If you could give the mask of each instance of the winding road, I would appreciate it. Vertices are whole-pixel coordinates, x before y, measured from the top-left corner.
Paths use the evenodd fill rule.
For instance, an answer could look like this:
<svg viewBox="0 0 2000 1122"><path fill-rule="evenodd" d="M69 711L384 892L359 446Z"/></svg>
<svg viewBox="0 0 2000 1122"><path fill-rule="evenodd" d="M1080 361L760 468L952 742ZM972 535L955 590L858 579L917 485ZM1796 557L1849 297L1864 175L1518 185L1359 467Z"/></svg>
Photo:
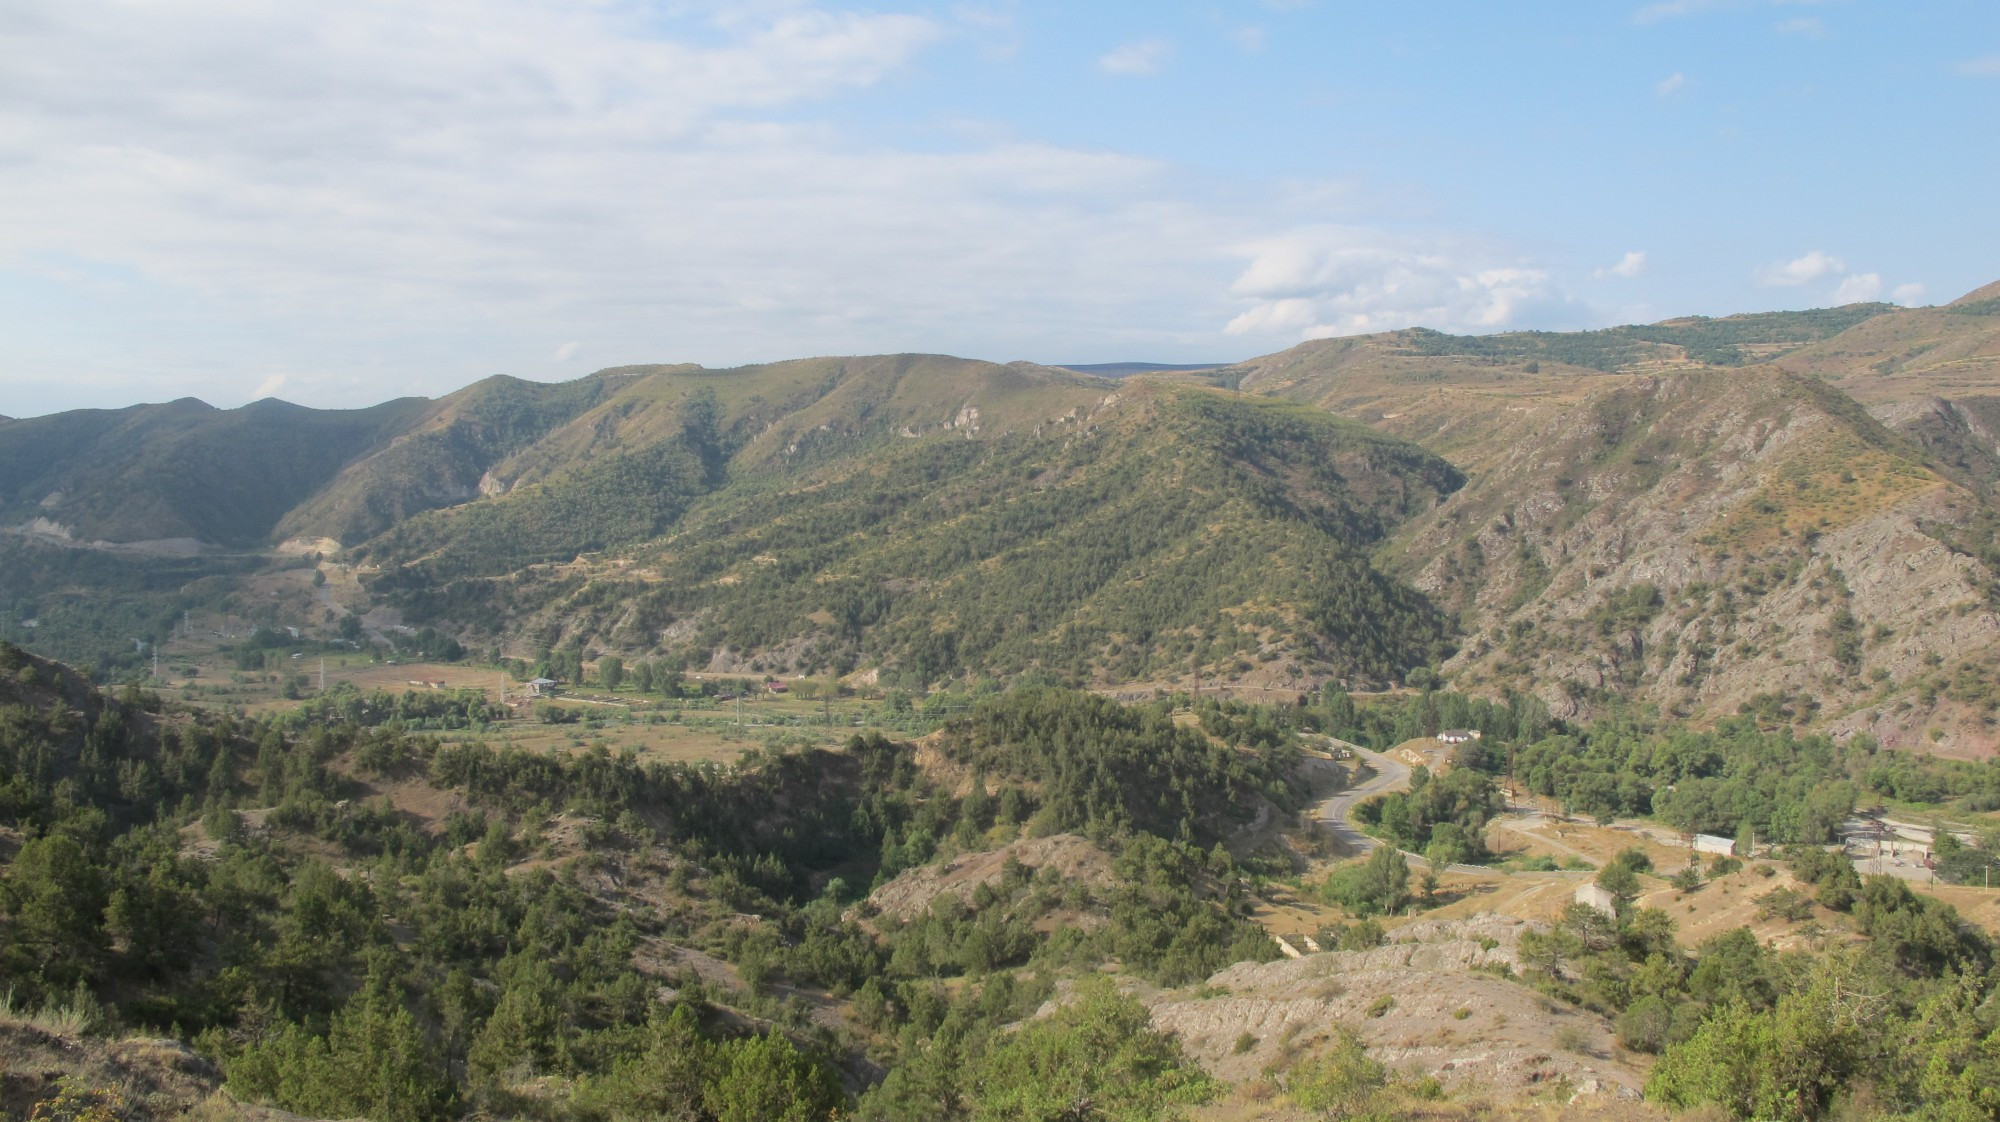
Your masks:
<svg viewBox="0 0 2000 1122"><path fill-rule="evenodd" d="M1349 820L1352 810L1359 802L1376 795L1408 789L1411 773L1409 767L1391 758L1353 744L1330 737L1324 737L1332 748L1345 750L1358 763L1365 763L1373 773L1367 780L1351 786L1346 785L1355 767L1328 760L1325 765L1333 771L1340 789L1320 805L1318 815L1338 842L1346 849L1361 854L1369 853L1379 842L1359 829Z"/></svg>
<svg viewBox="0 0 2000 1122"><path fill-rule="evenodd" d="M1333 737L1321 736L1331 749L1345 749L1354 760L1367 764L1372 773L1368 779L1352 786L1345 786L1351 769L1333 760L1322 761L1327 768L1333 769L1342 788L1321 803L1317 815L1342 848L1364 855L1381 843L1362 831L1351 822L1351 812L1358 803L1377 795L1409 789L1411 768L1391 757ZM1496 870L1477 865L1453 864L1446 871L1493 876ZM1401 851L1413 868L1424 868L1429 864L1422 855Z"/></svg>

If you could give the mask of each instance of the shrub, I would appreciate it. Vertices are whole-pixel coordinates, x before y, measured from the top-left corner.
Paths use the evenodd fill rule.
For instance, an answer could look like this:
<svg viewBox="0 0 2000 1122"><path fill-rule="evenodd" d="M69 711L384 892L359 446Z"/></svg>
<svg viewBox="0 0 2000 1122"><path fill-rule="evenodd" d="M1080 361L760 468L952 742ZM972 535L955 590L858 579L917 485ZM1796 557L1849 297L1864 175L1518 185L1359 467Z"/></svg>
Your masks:
<svg viewBox="0 0 2000 1122"><path fill-rule="evenodd" d="M1576 1054L1589 1054L1591 1050L1590 1034L1579 1025L1567 1024L1557 1028L1553 1038L1557 1047L1564 1051Z"/></svg>
<svg viewBox="0 0 2000 1122"><path fill-rule="evenodd" d="M1286 1081L1285 1089L1297 1106L1310 1111L1349 1114L1385 1085L1387 1073L1383 1065L1368 1057L1364 1046L1352 1029L1338 1028L1335 1045L1323 1053L1298 1065Z"/></svg>
<svg viewBox="0 0 2000 1122"><path fill-rule="evenodd" d="M1616 1021L1616 1033L1619 1044L1636 1051L1658 1054L1670 1043L1674 1021L1674 1009L1662 996L1648 995L1634 1002Z"/></svg>
<svg viewBox="0 0 2000 1122"><path fill-rule="evenodd" d="M1613 859L1615 863L1623 865L1635 873L1652 872L1653 866L1651 859L1641 847L1633 846L1623 850Z"/></svg>

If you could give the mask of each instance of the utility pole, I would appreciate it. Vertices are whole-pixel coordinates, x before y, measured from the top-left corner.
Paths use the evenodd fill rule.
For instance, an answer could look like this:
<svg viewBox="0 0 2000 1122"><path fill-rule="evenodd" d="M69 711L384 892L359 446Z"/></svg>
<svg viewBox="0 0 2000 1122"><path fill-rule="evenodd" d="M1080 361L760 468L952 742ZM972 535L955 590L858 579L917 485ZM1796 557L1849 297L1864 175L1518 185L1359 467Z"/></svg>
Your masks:
<svg viewBox="0 0 2000 1122"><path fill-rule="evenodd" d="M319 660L318 691L322 696L326 691L326 661L323 655Z"/></svg>
<svg viewBox="0 0 2000 1122"><path fill-rule="evenodd" d="M157 643L154 643L152 653L152 676L155 684L159 684L160 680L159 659L159 648Z"/></svg>

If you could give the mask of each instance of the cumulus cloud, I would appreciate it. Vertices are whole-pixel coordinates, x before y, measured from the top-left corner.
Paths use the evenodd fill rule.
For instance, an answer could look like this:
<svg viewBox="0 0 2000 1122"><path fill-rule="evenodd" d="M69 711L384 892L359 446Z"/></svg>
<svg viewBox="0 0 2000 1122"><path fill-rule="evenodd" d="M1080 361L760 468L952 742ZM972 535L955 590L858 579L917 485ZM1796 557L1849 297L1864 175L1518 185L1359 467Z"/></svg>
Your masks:
<svg viewBox="0 0 2000 1122"><path fill-rule="evenodd" d="M2000 53L1967 60L1957 63L1956 69L1960 73L1968 76L1981 77L2000 77Z"/></svg>
<svg viewBox="0 0 2000 1122"><path fill-rule="evenodd" d="M783 5L723 5L722 16L673 23L672 9L540 0L348 0L342 4L245 8L188 0L28 0L32 16L9 23L9 63L0 69L0 197L34 222L0 222L0 280L80 294L105 328L67 326L64 338L125 339L125 350L10 330L0 360L49 386L98 376L179 390L232 400L275 367L292 370L288 391L307 401L353 403L392 392L440 392L493 369L536 370L556 341L587 336L593 361L750 361L798 354L930 346L1015 358L1023 335L1049 343L1098 338L1108 323L1158 343L1188 337L1190 321L1220 313L1234 263L1226 249L1273 220L1246 199L1187 204L1163 164L1116 154L990 136L918 151L859 144L817 120L812 108L903 72L944 33L929 19Z"/></svg>
<svg viewBox="0 0 2000 1122"><path fill-rule="evenodd" d="M1847 275L1834 290L1832 298L1835 304L1842 304L1875 301L1880 297L1884 288L1883 280L1879 274L1873 272Z"/></svg>
<svg viewBox="0 0 2000 1122"><path fill-rule="evenodd" d="M934 349L996 358L1080 359L1128 345L1165 356L1211 358L1233 316L1244 340L1420 323L1461 331L1581 320L1544 273L1504 249L1303 224L1355 207L1321 192L1229 188L1192 195L1171 167L1152 160L987 134L914 150L853 140L817 108L906 73L950 31L929 18L772 3L360 0L318 5L218 5L206 0L19 0L7 23L8 64L0 67L0 199L29 221L0 222L0 283L58 293L88 311L60 324L11 323L0 344L15 413L28 386L48 408L132 400L166 387L231 403L278 369L294 401L353 405L407 392L440 393L497 370L534 374L555 362L701 361L714 365L814 354ZM1273 279L1289 244L1301 253L1296 291Z"/></svg>
<svg viewBox="0 0 2000 1122"><path fill-rule="evenodd" d="M1796 287L1828 277L1842 275L1847 271L1847 266L1841 259L1820 250L1814 250L1790 261L1768 266L1758 270L1757 279L1760 284L1771 287Z"/></svg>
<svg viewBox="0 0 2000 1122"><path fill-rule="evenodd" d="M1772 287L1796 287L1828 281L1836 282L1825 299L1834 305L1881 300L1886 290L1894 303L1911 304L1922 298L1925 290L1922 284L1907 283L1891 288L1880 273L1852 271L1843 259L1821 250L1814 250L1792 260L1762 267L1755 274L1758 283Z"/></svg>
<svg viewBox="0 0 2000 1122"><path fill-rule="evenodd" d="M1150 75L1159 72L1172 57L1173 49L1172 44L1160 39L1147 39L1121 45L1099 58L1099 67L1108 74L1131 76Z"/></svg>
<svg viewBox="0 0 2000 1122"><path fill-rule="evenodd" d="M1815 17L1796 17L1778 22L1775 26L1779 34L1802 36L1808 38L1824 38L1827 34L1824 22Z"/></svg>
<svg viewBox="0 0 2000 1122"><path fill-rule="evenodd" d="M1661 97L1670 96L1685 87L1687 80L1684 74L1680 72L1676 72L1656 84L1656 94Z"/></svg>
<svg viewBox="0 0 2000 1122"><path fill-rule="evenodd" d="M1493 331L1532 322L1549 323L1578 318L1582 311L1559 291L1545 271L1490 259L1476 247L1392 237L1359 228L1322 226L1298 229L1280 237L1260 240L1242 248L1249 262L1232 289L1248 306L1227 324L1229 334L1283 337L1286 341L1381 331L1420 325L1451 331Z"/></svg>
<svg viewBox="0 0 2000 1122"><path fill-rule="evenodd" d="M1648 264L1647 254L1640 251L1631 251L1624 254L1617 263L1609 267L1593 271L1592 275L1595 279L1610 276L1630 279L1639 276L1646 271Z"/></svg>

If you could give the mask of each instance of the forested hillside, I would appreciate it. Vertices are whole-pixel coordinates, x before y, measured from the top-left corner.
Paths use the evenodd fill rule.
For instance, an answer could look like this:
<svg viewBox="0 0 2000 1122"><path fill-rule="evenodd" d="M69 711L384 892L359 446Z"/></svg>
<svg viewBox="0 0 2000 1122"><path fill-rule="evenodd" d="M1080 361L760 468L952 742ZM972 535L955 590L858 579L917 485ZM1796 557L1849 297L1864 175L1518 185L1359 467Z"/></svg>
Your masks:
<svg viewBox="0 0 2000 1122"><path fill-rule="evenodd" d="M280 537L328 538L345 543L364 541L426 510L471 500L480 494L488 472L507 457L533 444L650 368L604 372L568 383L544 385L503 377L490 378L437 401L422 417L385 446L347 464L338 476L288 511L271 533Z"/></svg>
<svg viewBox="0 0 2000 1122"><path fill-rule="evenodd" d="M1284 746L1215 750L1153 713L1138 715L1085 695L1046 693L988 704L954 734L986 744L979 761L999 782L959 798L930 781L911 745L858 736L842 751L768 756L730 770L649 765L600 753L531 755L342 724L300 730L175 710L135 690L112 702L67 670L0 645L0 826L12 855L0 884L0 956L13 988L7 1010L54 1009L42 1022L183 1035L222 1069L233 1094L324 1117L435 1120L475 1114L604 1120L672 1109L696 1119L822 1118L895 1069L862 1103L871 1118L985 1117L1022 1090L998 1074L1022 1059L997 1029L1034 1011L1059 977L1107 960L1170 984L1275 952L1227 905L1248 889L1225 853L1196 847L1252 814L1235 789L1285 796L1292 759ZM969 906L934 910L902 925L858 920L849 909L870 886L950 849L1018 835L1026 824L1089 833L1116 858L1115 882L1071 885L1020 864ZM1040 1029L1109 1094L1145 1096L1214 1087L1128 1002L1106 992ZM1088 774L1035 750L991 742L985 732L1014 722L1060 730L1093 759ZM1135 1042L1151 1050L1137 1083L1124 1086L1113 1054ZM398 805L423 790L447 795L451 812L419 815ZM1197 814L1160 817L1157 790L1183 792ZM1097 1038L1103 1023L1124 1021L1120 1043ZM1047 926L1058 911L1090 922ZM1103 737L1128 747L1095 757Z"/></svg>
<svg viewBox="0 0 2000 1122"><path fill-rule="evenodd" d="M302 722L188 711L137 689L111 699L69 670L0 645L0 953L13 992L0 1010L0 1050L37 1057L67 1050L69 1071L0 1073L0 1099L15 1114L99 1106L134 1118L241 1117L238 1100L331 1119L535 1118L558 1122L670 1116L705 1122L851 1117L900 1122L1052 1117L1085 1095L1110 1117L1170 1119L1219 1098L1241 1119L1363 1107L1382 1118L1473 1118L1526 1104L1572 1060L1606 1070L1583 1025L1616 1034L1619 1070L1656 1103L1740 1118L1992 1118L1994 945L1947 904L1817 847L1859 799L1886 794L1959 815L2000 801L2000 764L1957 764L1738 723L1709 733L1634 714L1596 726L1561 725L1527 698L1503 705L1441 692L1360 707L1335 688L1301 706L1125 704L1046 687L991 696L920 745L862 733L836 751L753 752L734 767L667 765L586 748L547 753L408 732L395 717L365 728L324 707ZM1309 805L1308 747L1323 729L1383 745L1448 723L1485 729L1444 774L1372 803L1362 820L1441 859L1490 859L1455 846L1484 836L1495 781L1511 766L1535 789L1593 814L1653 816L1680 829L1749 830L1792 847L1756 864L1762 912L1812 917L1815 926L1777 951L1744 929L1684 942L1673 911L1634 902L1667 877L1635 849L1596 873L1617 909L1571 908L1547 922L1413 923L1484 881L1417 879L1394 847L1332 868L1269 828ZM1437 962L1461 1009L1473 993L1523 1017L1546 1051L1499 1098L1461 1042L1397 1068L1394 1048L1460 1032L1407 1020L1428 984L1375 952ZM1278 901L1322 893L1349 918L1322 929L1308 982L1266 993L1245 968L1280 956L1255 917ZM1688 910L1741 882L1732 857L1671 874ZM1994 861L1999 833L1946 855L1954 878ZM1301 1005L1348 1009L1349 1023L1287 1025ZM175 1065L171 1094L141 1061ZM1610 1105L1583 1089L1573 1118ZM967 861L988 873L949 888Z"/></svg>
<svg viewBox="0 0 2000 1122"><path fill-rule="evenodd" d="M1141 373L1121 382L1028 363L1002 365L923 354L809 359L733 369L626 366L555 386L492 378L445 398L329 413L269 402L223 413L192 402L7 422L0 430L0 633L115 676L132 672L184 612L388 651L425 626L489 657L656 660L694 672L828 674L919 691L948 681L1041 674L1061 683L1148 688L1204 680L1266 689L1398 683L1420 667L1480 691L1530 690L1565 715L1638 696L1690 717L1767 710L1792 720L1975 756L2000 747L1980 666L2000 644L1993 531L2000 452L1994 297L1985 289L1938 309L1878 305L1675 320L1589 332L1451 336L1420 329L1321 341L1214 371ZM311 566L310 590L284 574Z"/></svg>
<svg viewBox="0 0 2000 1122"><path fill-rule="evenodd" d="M1314 411L1193 388L1141 386L1024 433L899 439L842 456L827 449L812 472L783 473L730 460L700 397L677 434L640 450L608 453L576 474L412 523L358 554L382 569L371 584L408 616L482 636L534 635L541 645L665 652L693 666L843 673L869 666L916 689L970 671L1012 676L1037 668L1073 683L1174 678L1191 670L1233 677L1260 663L1304 681L1330 675L1391 682L1446 651L1450 629L1424 599L1374 569L1369 554L1398 524L1434 505L1460 481L1450 465L1401 443ZM581 542L618 550L603 562L520 571L527 561L564 559Z"/></svg>
<svg viewBox="0 0 2000 1122"><path fill-rule="evenodd" d="M1977 294L1941 309L1850 308L1668 323L1572 336L1493 336L1460 344L1421 332L1314 343L1242 366L1244 387L1315 403L1422 444L1468 469L1468 485L1402 530L1381 557L1453 613L1467 637L1443 672L1468 689L1533 689L1560 713L1579 714L1616 697L1642 696L1682 715L1723 715L1754 707L1805 725L1869 731L1897 745L1931 744L1974 756L1996 748L1982 694L1967 674L2000 644L1992 534L1997 456L1989 428L1991 328ZM1696 361L1704 348L1734 347L1727 372ZM1888 340L1903 340L1902 364L1880 365ZM1680 358L1646 350L1656 337L1687 349ZM1947 400L1929 395L1943 387L1967 395Z"/></svg>
<svg viewBox="0 0 2000 1122"><path fill-rule="evenodd" d="M269 399L227 412L188 398L163 405L144 405L115 410L82 410L8 423L0 429L0 522L10 526L39 519L49 534L116 542L185 539L237 548L263 544L284 514L322 489L346 463L366 449L384 444L428 409L423 399L401 399L362 410L321 411Z"/></svg>

